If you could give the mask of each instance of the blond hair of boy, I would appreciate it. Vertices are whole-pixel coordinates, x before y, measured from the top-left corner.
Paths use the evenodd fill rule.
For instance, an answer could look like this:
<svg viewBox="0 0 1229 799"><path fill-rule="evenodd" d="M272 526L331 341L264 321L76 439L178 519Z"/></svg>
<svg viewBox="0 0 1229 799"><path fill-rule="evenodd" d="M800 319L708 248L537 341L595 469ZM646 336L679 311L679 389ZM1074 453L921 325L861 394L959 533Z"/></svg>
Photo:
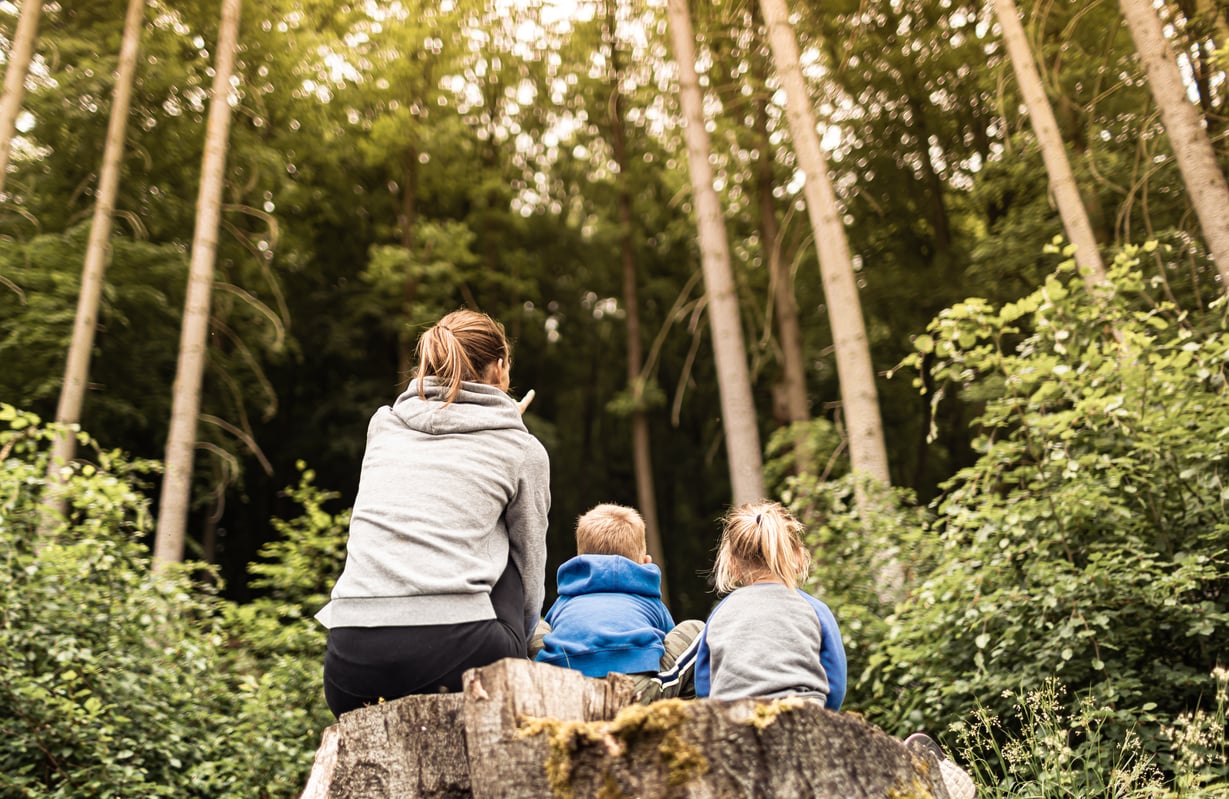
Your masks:
<svg viewBox="0 0 1229 799"><path fill-rule="evenodd" d="M578 518L576 529L577 550L579 555L619 555L638 563L646 564L651 562L651 557L647 554L645 524L639 513L632 508L610 503L604 503L596 506Z"/></svg>

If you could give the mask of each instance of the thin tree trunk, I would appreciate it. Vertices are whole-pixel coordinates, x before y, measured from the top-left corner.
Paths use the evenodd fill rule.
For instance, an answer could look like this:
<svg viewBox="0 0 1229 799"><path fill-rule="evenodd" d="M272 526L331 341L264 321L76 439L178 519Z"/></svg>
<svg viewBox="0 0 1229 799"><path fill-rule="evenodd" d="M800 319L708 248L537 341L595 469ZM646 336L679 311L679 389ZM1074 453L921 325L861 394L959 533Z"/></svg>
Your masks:
<svg viewBox="0 0 1229 799"><path fill-rule="evenodd" d="M936 249L935 260L941 261L949 258L952 245L952 239L950 219L944 200L944 185L936 167L929 143L930 135L928 124L926 120L926 105L914 78L910 75L907 80L907 98L911 112L914 118L914 134L918 140L918 153L923 171L925 188L931 196L927 205Z"/></svg>
<svg viewBox="0 0 1229 799"><path fill-rule="evenodd" d="M12 141L15 134L16 120L23 104L25 93L25 82L33 52L43 0L23 0L16 31L8 54L3 93L0 99L0 197L3 196L10 158Z"/></svg>
<svg viewBox="0 0 1229 799"><path fill-rule="evenodd" d="M1075 248L1075 261L1090 289L1106 281L1106 274L1087 212L1078 189L1050 102L1047 97L1031 48L1020 20L1014 0L992 0L1013 69L1027 108L1032 126L1040 147L1050 184L1067 236Z"/></svg>
<svg viewBox="0 0 1229 799"><path fill-rule="evenodd" d="M799 475L814 471L815 454L810 446L810 436L805 424L810 418L801 330L791 271L782 257L781 232L776 213L772 152L773 148L768 128L767 99L763 85L766 72L762 59L756 58L756 64L761 90L754 103L754 128L760 153L756 168L756 192L759 215L759 232L768 268L778 340L781 351L782 376L779 385L780 396L783 400L784 422L796 425L793 440L793 473Z"/></svg>
<svg viewBox="0 0 1229 799"><path fill-rule="evenodd" d="M195 228L173 398L173 403L154 552L154 569L183 560L185 532L191 497L191 487L202 381L205 363L230 118L229 92L237 45L241 0L223 0L203 158Z"/></svg>
<svg viewBox="0 0 1229 799"><path fill-rule="evenodd" d="M658 518L654 485L648 412L643 408L645 380L641 373L643 366L635 252L632 201L629 187L630 171L620 83L622 75L615 24L615 0L607 0L607 32L611 55L611 91L610 108L613 150L618 169L616 177L624 306L626 317L628 386L635 408L631 416L634 471L639 511L645 523L647 551L662 570L662 595L667 596L665 556Z"/></svg>
<svg viewBox="0 0 1229 799"><path fill-rule="evenodd" d="M789 421L795 423L808 421L810 417L806 389L806 382L802 340L797 307L790 271L784 263L774 197L773 148L769 134L766 90L762 89L754 103L754 125L760 156L757 163L756 180L760 234L770 276L779 342L782 351L783 387ZM756 65L761 88L767 71L762 59L756 58Z"/></svg>
<svg viewBox="0 0 1229 799"><path fill-rule="evenodd" d="M88 243L84 260L82 279L75 320L56 417L56 422L67 427L79 423L87 384L108 255L115 203L121 172L132 89L143 24L145 0L129 0L124 26L113 98ZM48 487L58 483L62 467L72 461L76 452L76 438L69 429L57 432L52 448L48 474ZM62 517L65 500L52 488L51 505Z"/></svg>
<svg viewBox="0 0 1229 799"><path fill-rule="evenodd" d="M1229 187L1218 164L1212 144L1203 126L1200 113L1188 100L1173 50L1164 35L1159 17L1149 0L1120 0L1120 6L1144 66L1146 75L1170 141L1192 205L1199 220L1208 249L1220 274L1223 292L1229 293Z"/></svg>
<svg viewBox="0 0 1229 799"><path fill-rule="evenodd" d="M842 402L853 470L886 485L890 483L889 467L869 345L842 218L820 146L814 115L799 63L798 48L784 0L761 0L761 6L778 76L787 95L787 116L799 163L806 176L805 193L809 215L817 244L820 268L834 342Z"/></svg>
<svg viewBox="0 0 1229 799"><path fill-rule="evenodd" d="M1196 15L1208 26L1210 33L1208 45L1210 49L1217 50L1229 44L1229 23L1226 19L1226 14L1222 11L1219 3L1214 0L1194 0ZM1209 67L1209 72L1218 73L1223 77L1229 73L1223 63L1213 65L1210 60L1205 58L1205 62Z"/></svg>
<svg viewBox="0 0 1229 799"><path fill-rule="evenodd" d="M691 181L697 218L701 260L709 306L708 311L716 364L733 499L735 505L764 497L761 448L724 221L718 196L714 188L709 139L702 108L702 96L696 71L694 37L687 0L668 0L668 17L671 39L679 71L680 101L683 112Z"/></svg>

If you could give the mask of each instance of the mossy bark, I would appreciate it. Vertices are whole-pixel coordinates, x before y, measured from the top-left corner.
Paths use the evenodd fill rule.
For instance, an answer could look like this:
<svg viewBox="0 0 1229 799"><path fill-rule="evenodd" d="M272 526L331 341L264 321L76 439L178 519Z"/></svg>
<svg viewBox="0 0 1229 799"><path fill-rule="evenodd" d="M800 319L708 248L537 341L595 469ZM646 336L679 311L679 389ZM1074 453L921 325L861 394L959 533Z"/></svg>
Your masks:
<svg viewBox="0 0 1229 799"><path fill-rule="evenodd" d="M664 700L646 708L629 708L609 723L535 728L551 739L554 755L548 768L554 797L653 797L687 799L749 798L867 799L946 798L937 764L910 753L899 741L853 715L833 713L815 703L797 700L724 702Z"/></svg>
<svg viewBox="0 0 1229 799"><path fill-rule="evenodd" d="M303 799L455 798L558 799L682 798L947 799L936 761L924 759L856 715L831 712L808 700L662 700L646 707L632 702L634 683L620 674L596 681L571 670L511 659L467 673L462 694L410 697L349 713L326 732Z"/></svg>

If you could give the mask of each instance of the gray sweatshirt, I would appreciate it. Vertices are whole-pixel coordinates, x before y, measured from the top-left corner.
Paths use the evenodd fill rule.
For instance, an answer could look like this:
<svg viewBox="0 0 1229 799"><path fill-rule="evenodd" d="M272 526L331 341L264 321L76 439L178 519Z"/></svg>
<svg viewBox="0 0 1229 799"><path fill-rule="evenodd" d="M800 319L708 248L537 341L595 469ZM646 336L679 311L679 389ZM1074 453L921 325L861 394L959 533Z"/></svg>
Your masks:
<svg viewBox="0 0 1229 799"><path fill-rule="evenodd" d="M331 600L315 617L327 628L455 624L496 618L488 594L512 557L525 585L524 617L527 636L537 624L544 599L546 519L550 504L548 455L541 443L526 430L515 402L496 386L466 382L452 404L444 405L444 387L433 378L425 378L426 401L418 397L418 379L392 405L379 408L370 421L358 492L351 517L345 566L332 591Z"/></svg>
<svg viewBox="0 0 1229 799"><path fill-rule="evenodd" d="M766 583L746 586L733 591L714 609L706 623L697 658L696 673L696 695L720 699L735 699L747 697L812 696L826 701L831 689L821 653L824 633L815 605L821 605L824 613L831 616L827 606L785 585ZM839 636L833 618L830 626L839 646ZM844 662L843 646L839 660Z"/></svg>

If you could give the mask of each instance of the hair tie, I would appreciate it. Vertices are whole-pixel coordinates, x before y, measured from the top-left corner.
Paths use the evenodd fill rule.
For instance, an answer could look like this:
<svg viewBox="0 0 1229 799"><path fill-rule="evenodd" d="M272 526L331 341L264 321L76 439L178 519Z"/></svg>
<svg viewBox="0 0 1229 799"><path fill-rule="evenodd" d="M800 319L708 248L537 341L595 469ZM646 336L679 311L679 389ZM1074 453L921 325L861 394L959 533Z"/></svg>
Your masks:
<svg viewBox="0 0 1229 799"><path fill-rule="evenodd" d="M761 516L762 514L757 513L755 519L755 523L757 527L759 527L761 520Z"/></svg>

